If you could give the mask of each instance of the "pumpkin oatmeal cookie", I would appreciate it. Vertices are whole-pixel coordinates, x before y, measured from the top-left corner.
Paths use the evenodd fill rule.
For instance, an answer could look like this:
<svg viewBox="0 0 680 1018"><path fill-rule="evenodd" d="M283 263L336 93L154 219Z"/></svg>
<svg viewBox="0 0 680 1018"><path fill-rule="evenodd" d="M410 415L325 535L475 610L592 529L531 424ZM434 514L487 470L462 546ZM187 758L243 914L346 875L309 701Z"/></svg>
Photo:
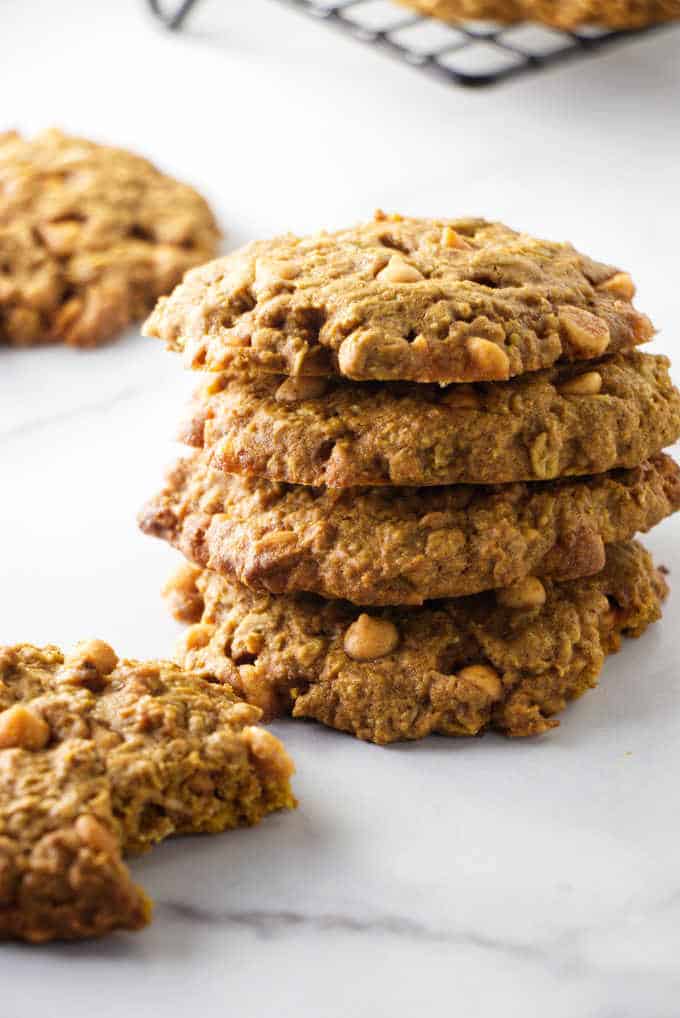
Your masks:
<svg viewBox="0 0 680 1018"><path fill-rule="evenodd" d="M424 488L317 489L225 474L210 468L208 452L182 460L168 473L165 489L144 508L139 519L142 531L170 542L190 560L260 590L282 593L305 591L366 605L419 604L428 599L460 596L509 585L529 575L568 579L596 573L605 565L605 544L630 539L680 508L680 470L671 458L661 454L636 469L616 471L578 480L490 487L458 486Z"/></svg>
<svg viewBox="0 0 680 1018"><path fill-rule="evenodd" d="M639 543L609 545L605 568L594 577L561 583L529 577L497 592L432 602L421 608L381 608L367 613L347 602L322 600L312 595L275 595L257 592L211 572L184 565L167 589L172 607L183 617L182 605L186 596L194 609L196 592L203 598L203 615L180 639L177 658L189 667L207 667L271 716L288 713L298 718L310 718L378 744L435 733L474 736L490 726L517 737L538 734L558 724L552 717L571 700L596 685L605 655L618 649L622 634L637 636L660 616L660 604L668 588Z"/></svg>
<svg viewBox="0 0 680 1018"><path fill-rule="evenodd" d="M506 23L524 20L540 22L559 29L570 30L582 25L596 25L619 29L635 29L646 25L680 18L680 0L398 0L405 6L431 17L451 22L481 19Z"/></svg>
<svg viewBox="0 0 680 1018"><path fill-rule="evenodd" d="M0 935L34 942L102 935L116 929L139 929L149 921L152 907L144 892L134 885L121 857L123 852L140 852L171 834L220 831L241 824L254 824L271 810L295 805L289 781L293 765L278 740L256 724L262 712L238 699L230 688L209 675L183 670L168 662L119 661L109 645L97 639L80 644L66 657L55 647L38 648L28 645L0 648Z"/></svg>
<svg viewBox="0 0 680 1018"><path fill-rule="evenodd" d="M622 467L635 467L680 437L680 394L670 381L667 358L632 352L584 366L570 365L538 372L504 383L444 387L398 383L353 384L334 380L296 380L232 370L203 385L179 435L187 444L212 448L212 464L228 473L250 474L276 481L334 488L381 485L497 484L591 474ZM310 394L308 382L317 386Z"/></svg>
<svg viewBox="0 0 680 1018"><path fill-rule="evenodd" d="M210 208L195 190L162 174L148 161L132 153L49 130L28 141L13 131L0 136L0 343L21 346L57 341L79 347L93 347L109 339L134 320L144 317L161 294L169 292L187 270L214 256L220 234Z"/></svg>
<svg viewBox="0 0 680 1018"><path fill-rule="evenodd" d="M444 383L501 380L550 366L559 361L581 361L629 349L650 339L654 330L648 318L633 308L634 285L629 274L581 255L570 245L539 240L499 224L477 219L411 219L379 213L374 221L350 229L300 238L290 235L255 243L191 272L169 297L161 299L145 326L146 334L164 339L170 349L183 351L189 366L219 371L236 362L247 362L261 371L304 376L340 375L355 380L397 380Z"/></svg>

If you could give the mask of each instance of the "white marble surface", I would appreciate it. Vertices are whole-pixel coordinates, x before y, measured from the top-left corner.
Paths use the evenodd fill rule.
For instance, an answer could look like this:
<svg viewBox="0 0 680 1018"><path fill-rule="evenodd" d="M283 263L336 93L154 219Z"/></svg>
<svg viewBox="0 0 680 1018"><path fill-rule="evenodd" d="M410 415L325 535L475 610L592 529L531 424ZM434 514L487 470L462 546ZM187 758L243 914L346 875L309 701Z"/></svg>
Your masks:
<svg viewBox="0 0 680 1018"><path fill-rule="evenodd" d="M669 603L665 622L607 664L601 688L566 711L562 728L538 741L510 743L492 735L476 742L429 741L381 750L311 725L277 724L298 763L299 811L270 818L256 830L168 844L132 866L157 902L156 921L145 933L82 946L1 947L2 1018L237 1015L247 1018L405 1018L425 1014L575 1018L678 1018L680 891L678 794L680 695L678 592ZM165 167L201 186L215 202L233 244L268 233L344 224L371 213L374 207L437 214L480 213L575 243L595 255L632 268L639 283L639 301L663 330L657 347L671 351L678 326L680 31L667 31L639 44L494 91L466 93L431 82L266 0L206 1L191 33L175 39L154 27L134 0L107 3L27 1L0 6L1 119L29 131L51 123L145 151ZM158 598L158 587L176 559L169 549L136 533L135 513L174 454L170 436L191 382L177 360L132 329L121 343L91 354L55 349L0 354L0 606L0 641L69 642L99 634L129 656L168 654L176 633ZM648 542L677 575L680 571L679 521L663 525Z"/></svg>

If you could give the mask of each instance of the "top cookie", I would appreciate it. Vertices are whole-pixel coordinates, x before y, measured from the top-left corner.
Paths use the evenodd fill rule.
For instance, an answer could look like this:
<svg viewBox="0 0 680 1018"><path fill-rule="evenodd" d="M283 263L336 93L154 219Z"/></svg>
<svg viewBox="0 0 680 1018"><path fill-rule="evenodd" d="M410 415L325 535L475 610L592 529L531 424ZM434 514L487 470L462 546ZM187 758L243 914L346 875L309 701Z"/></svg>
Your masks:
<svg viewBox="0 0 680 1018"><path fill-rule="evenodd" d="M453 22L475 19L495 20L501 22L512 22L525 19L536 21L566 30L585 24L594 24L622 29L638 28L648 24L680 18L680 3L676 0L399 0L403 5L421 12L429 16Z"/></svg>
<svg viewBox="0 0 680 1018"><path fill-rule="evenodd" d="M410 219L378 213L374 221L332 234L322 233L301 239L291 235L253 244L191 272L170 297L160 300L144 328L146 334L164 339L170 349L183 351L191 367L221 370L235 361L245 361L263 371L296 375L340 375L355 380L407 380L421 382L461 382L502 380L564 361L585 360L631 348L650 339L654 331L649 319L632 308L633 282L628 274L583 256L570 245L538 240L504 226L479 219Z"/></svg>
<svg viewBox="0 0 680 1018"><path fill-rule="evenodd" d="M220 234L210 208L195 190L160 173L151 163L134 154L49 130L28 141L12 131L0 137L0 343L23 346L55 341L85 347L101 344L134 320L146 315L159 295L170 291L186 270L214 256Z"/></svg>

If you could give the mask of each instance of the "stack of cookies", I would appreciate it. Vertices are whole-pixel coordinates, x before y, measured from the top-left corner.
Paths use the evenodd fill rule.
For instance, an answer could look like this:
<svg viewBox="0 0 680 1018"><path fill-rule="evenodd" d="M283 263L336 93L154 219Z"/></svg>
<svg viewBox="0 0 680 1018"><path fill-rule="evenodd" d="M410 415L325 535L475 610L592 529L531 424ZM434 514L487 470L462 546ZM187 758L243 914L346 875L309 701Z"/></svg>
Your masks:
<svg viewBox="0 0 680 1018"><path fill-rule="evenodd" d="M565 703L595 685L606 654L659 618L666 582L634 538L680 507L680 473L663 449L680 436L680 395L670 382L667 359L636 350L654 331L649 319L634 308L631 276L584 256L567 244L548 243L483 220L423 220L377 214L373 222L342 232L259 242L189 273L170 297L161 299L145 329L208 374L182 427L182 438L197 450L174 467L162 492L141 512L142 529L175 545L189 560L166 587L175 615L190 623L177 653L181 664L210 670L271 716L290 712L379 743L429 734L474 735L491 726L516 736L544 732Z"/></svg>

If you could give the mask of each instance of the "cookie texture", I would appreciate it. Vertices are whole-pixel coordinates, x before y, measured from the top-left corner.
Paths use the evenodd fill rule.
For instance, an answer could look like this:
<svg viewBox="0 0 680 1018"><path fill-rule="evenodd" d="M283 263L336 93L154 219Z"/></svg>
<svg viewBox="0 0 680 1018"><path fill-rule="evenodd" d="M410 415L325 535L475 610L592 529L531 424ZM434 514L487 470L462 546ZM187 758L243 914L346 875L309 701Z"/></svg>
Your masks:
<svg viewBox="0 0 680 1018"><path fill-rule="evenodd" d="M261 371L306 376L339 374L353 380L402 380L424 382L502 380L564 361L579 361L629 349L649 339L654 331L649 319L631 306L634 288L630 275L580 254L570 245L538 240L499 224L477 219L415 219L379 214L375 220L347 230L301 238L290 235L255 243L191 272L169 298L161 299L145 326L146 334L164 339L170 349L183 351L190 366L220 371L235 362L248 362Z"/></svg>
<svg viewBox="0 0 680 1018"><path fill-rule="evenodd" d="M102 935L116 929L139 929L150 920L150 904L143 891L134 885L122 860L122 852L140 852L171 834L220 831L244 823L255 823L269 811L294 804L289 781L292 765L279 741L255 724L261 711L239 700L230 688L210 676L187 672L168 662L119 661L109 645L97 640L80 644L66 657L55 647L38 648L28 645L0 648L0 936L37 942Z"/></svg>
<svg viewBox="0 0 680 1018"><path fill-rule="evenodd" d="M108 340L134 320L142 318L151 310L157 297L169 292L187 270L214 256L220 234L210 208L195 190L162 174L146 160L132 153L49 130L29 141L13 131L0 136L0 343L22 346L59 341L76 347L91 347Z"/></svg>
<svg viewBox="0 0 680 1018"><path fill-rule="evenodd" d="M583 25L597 25L620 29L632 29L651 24L680 18L680 2L676 0L398 0L405 6L432 17L453 22L478 19L494 20L502 23L523 20L537 21L558 28L568 30Z"/></svg>
<svg viewBox="0 0 680 1018"><path fill-rule="evenodd" d="M634 542L608 546L605 568L593 577L562 583L532 578L498 592L432 602L421 608L381 608L367 613L347 602L322 600L312 595L274 595L256 592L216 574L185 566L168 588L173 608L179 607L185 594L204 598L202 617L181 638L177 658L191 667L208 667L271 716L288 712L299 718L310 718L376 743L419 738L431 733L472 736L491 726L514 736L536 735L556 725L553 715L596 683L605 655L619 648L621 634L637 635L660 616L660 605L667 586L643 548Z"/></svg>
<svg viewBox="0 0 680 1018"><path fill-rule="evenodd" d="M313 398L290 391L291 379L232 371L217 377L201 389L179 435L189 445L212 447L212 464L226 472L250 474L276 481L334 488L381 485L499 484L598 473L621 467L635 467L680 437L680 394L670 381L667 358L637 353L601 360L584 372L582 367L570 366L535 373L506 383L443 387L394 383L356 385L334 380Z"/></svg>
<svg viewBox="0 0 680 1018"><path fill-rule="evenodd" d="M595 573L605 565L605 544L626 540L647 530L680 507L680 470L671 458L661 454L637 468L601 474L579 480L486 487L464 485L426 488L318 489L226 474L210 468L208 451L180 461L168 474L165 489L148 503L138 518L143 532L170 542L192 561L254 588L283 594L305 591L366 605L419 604L428 599L461 596L510 585L528 575L574 578Z"/></svg>

